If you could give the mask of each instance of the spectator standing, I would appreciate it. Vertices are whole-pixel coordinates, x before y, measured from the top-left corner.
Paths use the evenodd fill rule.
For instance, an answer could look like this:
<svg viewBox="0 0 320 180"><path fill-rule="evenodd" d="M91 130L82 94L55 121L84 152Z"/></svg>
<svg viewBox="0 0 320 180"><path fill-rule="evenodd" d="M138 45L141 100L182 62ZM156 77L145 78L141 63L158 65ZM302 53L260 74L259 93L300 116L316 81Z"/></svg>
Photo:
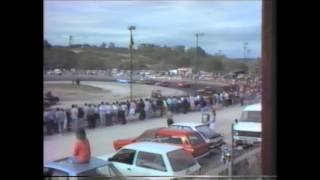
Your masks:
<svg viewBox="0 0 320 180"><path fill-rule="evenodd" d="M99 121L101 122L99 116L99 106L97 105L93 105L94 113L94 118L93 125L95 129L96 125L96 122Z"/></svg>
<svg viewBox="0 0 320 180"><path fill-rule="evenodd" d="M190 101L190 110L192 110L192 112L195 108L195 98L194 97L190 95L189 97Z"/></svg>
<svg viewBox="0 0 320 180"><path fill-rule="evenodd" d="M64 130L64 125L66 122L66 115L65 111L61 108L59 109L58 107L56 115L58 122L58 126L59 132L60 134L64 132L65 128Z"/></svg>
<svg viewBox="0 0 320 180"><path fill-rule="evenodd" d="M112 105L112 115L113 121L117 122L118 120L118 107L114 102Z"/></svg>
<svg viewBox="0 0 320 180"><path fill-rule="evenodd" d="M222 104L224 100L224 98L223 93L219 93L219 102Z"/></svg>
<svg viewBox="0 0 320 180"><path fill-rule="evenodd" d="M84 116L83 120L84 126L82 127L84 127L88 126L86 125L88 121L87 113L88 107L87 103L85 103L84 106L83 110L84 112Z"/></svg>
<svg viewBox="0 0 320 180"><path fill-rule="evenodd" d="M119 110L119 113L120 119L123 125L126 124L126 115L125 117L127 107L126 103L121 103Z"/></svg>
<svg viewBox="0 0 320 180"><path fill-rule="evenodd" d="M131 104L127 99L126 104L127 107L126 112L126 116L129 116L130 112L130 108Z"/></svg>
<svg viewBox="0 0 320 180"><path fill-rule="evenodd" d="M105 107L105 113L106 111L105 116L105 125L108 126L112 125L112 107L107 101Z"/></svg>
<svg viewBox="0 0 320 180"><path fill-rule="evenodd" d="M54 120L55 116L54 118L55 114L51 111L53 110L47 110L44 114L44 120L47 132L48 135L52 135L53 134Z"/></svg>
<svg viewBox="0 0 320 180"><path fill-rule="evenodd" d="M168 110L172 112L172 102L171 97L167 97L166 99L167 107L168 105Z"/></svg>
<svg viewBox="0 0 320 180"><path fill-rule="evenodd" d="M66 112L67 120L67 124L65 129L67 129L67 131L71 131L72 127L71 129L72 124L71 111L71 109L67 109Z"/></svg>
<svg viewBox="0 0 320 180"><path fill-rule="evenodd" d="M84 117L85 113L84 112L84 108L80 107L78 107L78 116L79 128L81 128L85 127L85 125L84 120L85 122Z"/></svg>
<svg viewBox="0 0 320 180"><path fill-rule="evenodd" d="M95 114L94 110L91 104L89 104L88 107L87 111L88 123L88 127L90 128L94 128L94 122L95 116L94 118Z"/></svg>
<svg viewBox="0 0 320 180"><path fill-rule="evenodd" d="M105 125L106 121L106 107L104 103L105 102L101 102L100 106L99 107L100 122L101 127L103 125Z"/></svg>
<svg viewBox="0 0 320 180"><path fill-rule="evenodd" d="M134 117L136 110L136 105L134 101L133 100L130 102L129 109L129 116Z"/></svg>
<svg viewBox="0 0 320 180"><path fill-rule="evenodd" d="M182 101L183 108L183 112L185 115L188 111L188 105L189 107L188 102L185 96Z"/></svg>
<svg viewBox="0 0 320 180"><path fill-rule="evenodd" d="M76 106L77 105L72 105L71 112L71 116L72 122L71 120L72 128L75 132L79 127L78 118L78 110Z"/></svg>
<svg viewBox="0 0 320 180"><path fill-rule="evenodd" d="M146 98L144 102L145 104L145 108L144 108L147 120L148 119L150 118L151 104L149 100L149 99Z"/></svg>
<svg viewBox="0 0 320 180"><path fill-rule="evenodd" d="M157 106L160 111L160 117L164 116L163 115L164 109L163 102L159 97L157 100Z"/></svg>
<svg viewBox="0 0 320 180"><path fill-rule="evenodd" d="M140 120L144 120L145 118L145 109L144 111L145 105L142 99L140 99L140 101L138 105L139 107L140 112L139 117Z"/></svg>
<svg viewBox="0 0 320 180"><path fill-rule="evenodd" d="M173 115L171 111L169 109L169 112L168 110L166 114L167 118L167 125L168 127L174 123L173 119Z"/></svg>

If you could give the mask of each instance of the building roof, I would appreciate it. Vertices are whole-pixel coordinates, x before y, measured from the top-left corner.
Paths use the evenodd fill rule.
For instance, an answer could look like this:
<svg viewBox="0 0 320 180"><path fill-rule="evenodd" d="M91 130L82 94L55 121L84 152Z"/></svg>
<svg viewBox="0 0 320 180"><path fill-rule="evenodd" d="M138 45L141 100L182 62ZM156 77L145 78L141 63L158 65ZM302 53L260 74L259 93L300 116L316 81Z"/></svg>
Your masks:
<svg viewBox="0 0 320 180"><path fill-rule="evenodd" d="M88 163L79 164L73 163L68 162L68 158L64 158L64 159L51 162L47 163L44 164L44 167L46 167L60 170L66 172L70 175L77 175L83 172L84 172L101 167L108 165L108 162L99 158L91 157L90 162Z"/></svg>
<svg viewBox="0 0 320 180"><path fill-rule="evenodd" d="M160 154L165 154L172 151L180 149L182 149L182 147L180 146L168 144L152 142L136 142L138 143L134 143L124 146L123 149L132 149L142 151L150 152Z"/></svg>
<svg viewBox="0 0 320 180"><path fill-rule="evenodd" d="M250 105L249 105L245 107L244 111L261 111L261 103L256 104Z"/></svg>

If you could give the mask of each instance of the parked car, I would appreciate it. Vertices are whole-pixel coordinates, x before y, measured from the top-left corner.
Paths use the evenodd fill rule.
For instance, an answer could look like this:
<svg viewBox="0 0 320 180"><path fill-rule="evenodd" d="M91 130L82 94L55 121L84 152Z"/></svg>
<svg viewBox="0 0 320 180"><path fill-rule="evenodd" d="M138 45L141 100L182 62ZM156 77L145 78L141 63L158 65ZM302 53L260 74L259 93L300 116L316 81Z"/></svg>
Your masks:
<svg viewBox="0 0 320 180"><path fill-rule="evenodd" d="M155 138L170 138L169 140L165 141L157 141L159 142L173 144L178 145L182 147L188 152L193 155L196 159L199 159L209 154L209 144L205 142L205 140L197 133L196 132L177 129L167 128L154 128L156 129L151 129L147 130L142 134L136 138L120 139L113 142L114 149L117 150L121 148L126 145L137 142L148 141L150 141Z"/></svg>
<svg viewBox="0 0 320 180"><path fill-rule="evenodd" d="M105 160L103 160L99 158L92 157L89 163L75 164L68 161L68 158L65 158L44 164L44 174L43 174L46 178L44 179L51 179L49 180L57 179L61 179L63 175L68 177L63 177L63 179L74 180L87 180L92 179L93 175L95 177L99 177L105 179L119 179L124 180L126 179L121 173L112 163ZM56 176L61 176L59 177L54 177Z"/></svg>
<svg viewBox="0 0 320 180"><path fill-rule="evenodd" d="M150 142L139 142L124 146L114 154L106 155L98 157L100 158L112 162L116 168L125 176L143 176L148 177L153 176L156 180L155 176L167 176L171 177L175 176L198 175L200 174L200 166L196 160L186 151L181 147L173 145L160 143Z"/></svg>
<svg viewBox="0 0 320 180"><path fill-rule="evenodd" d="M171 125L170 124L170 128L186 130L193 131L197 132L209 145L209 147L210 149L219 148L225 143L223 139L222 135L209 128L209 124L196 123L190 122L182 122L180 123L175 123Z"/></svg>

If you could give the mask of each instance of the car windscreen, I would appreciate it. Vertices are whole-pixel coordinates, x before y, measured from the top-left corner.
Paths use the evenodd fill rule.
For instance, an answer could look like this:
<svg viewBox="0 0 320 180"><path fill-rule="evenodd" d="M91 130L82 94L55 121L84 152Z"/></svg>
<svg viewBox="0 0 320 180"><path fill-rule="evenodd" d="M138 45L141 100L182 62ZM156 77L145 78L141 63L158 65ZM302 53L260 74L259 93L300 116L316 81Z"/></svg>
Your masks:
<svg viewBox="0 0 320 180"><path fill-rule="evenodd" d="M217 136L217 133L216 133L206 125L200 125L202 126L198 126L196 127L197 131L198 131L207 138L209 139L211 138L215 138L213 137Z"/></svg>
<svg viewBox="0 0 320 180"><path fill-rule="evenodd" d="M167 153L168 158L172 167L173 171L177 172L178 171L184 170L195 165L196 163L192 155L185 151L186 150L181 149L179 150L177 150Z"/></svg>
<svg viewBox="0 0 320 180"><path fill-rule="evenodd" d="M261 111L244 111L241 116L240 121L245 122L261 122Z"/></svg>
<svg viewBox="0 0 320 180"><path fill-rule="evenodd" d="M178 138L172 137L168 137L170 138L160 138L159 141L160 142L172 144L182 144L182 141L180 137Z"/></svg>
<svg viewBox="0 0 320 180"><path fill-rule="evenodd" d="M204 143L205 143L205 142L202 137L198 134L194 133L196 134L189 135L188 138L188 139L192 146L193 144L193 146L198 145Z"/></svg>

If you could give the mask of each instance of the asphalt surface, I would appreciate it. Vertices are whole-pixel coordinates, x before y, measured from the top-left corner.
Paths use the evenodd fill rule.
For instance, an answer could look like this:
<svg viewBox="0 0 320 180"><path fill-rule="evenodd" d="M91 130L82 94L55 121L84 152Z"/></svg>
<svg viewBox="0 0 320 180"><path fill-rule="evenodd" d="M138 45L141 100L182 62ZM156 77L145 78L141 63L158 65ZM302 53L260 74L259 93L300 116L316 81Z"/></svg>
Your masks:
<svg viewBox="0 0 320 180"><path fill-rule="evenodd" d="M165 117L161 118L157 118L140 121L140 120L129 122L125 125L118 124L108 127L99 127L95 129L87 129L87 135L91 145L91 152L93 156L103 155L115 152L112 145L112 142L117 139L124 138L134 137L140 134L144 131L151 128L160 127L166 127L166 121ZM47 136L44 136L44 162L52 161L61 158L72 155L73 145L76 139L74 133L67 133L67 134ZM221 133L224 137L224 139L227 143L231 143L231 125L235 118L239 118L241 113L242 107L236 104L235 106L222 109L217 111L217 118L215 127L217 132ZM192 112L187 114L179 114L172 116L175 122L201 122L201 112Z"/></svg>

